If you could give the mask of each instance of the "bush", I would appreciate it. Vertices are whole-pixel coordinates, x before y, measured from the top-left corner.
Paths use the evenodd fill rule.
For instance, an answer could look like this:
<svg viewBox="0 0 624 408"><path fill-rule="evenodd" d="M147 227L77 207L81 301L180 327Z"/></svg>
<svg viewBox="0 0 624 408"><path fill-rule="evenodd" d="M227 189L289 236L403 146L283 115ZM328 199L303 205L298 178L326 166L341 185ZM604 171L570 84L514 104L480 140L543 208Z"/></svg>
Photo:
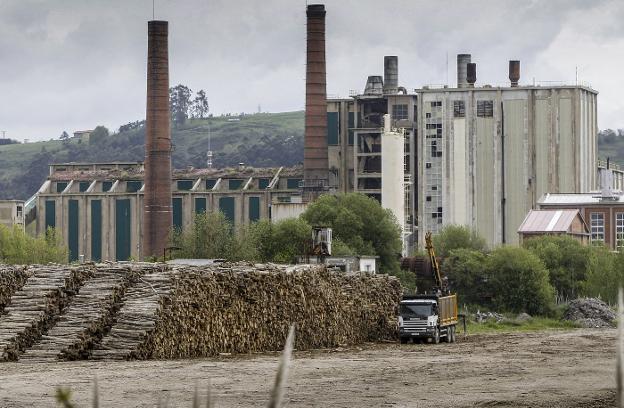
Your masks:
<svg viewBox="0 0 624 408"><path fill-rule="evenodd" d="M613 254L606 246L596 246L588 247L589 253L589 266L585 282L582 283L582 292L584 296L591 297L598 297L611 304L615 304L617 301L618 288L624 285L624 253Z"/></svg>
<svg viewBox="0 0 624 408"><path fill-rule="evenodd" d="M437 234L433 236L433 243L437 256L444 258L450 255L451 251L461 248L484 252L486 249L486 240L478 234L477 231L466 226L458 225L447 225Z"/></svg>
<svg viewBox="0 0 624 408"><path fill-rule="evenodd" d="M551 313L554 302L554 290L550 283L548 271L541 260L527 249L514 247L499 247L489 255L486 262L489 288L491 290L493 306L499 310L517 313L524 312L534 315L545 315Z"/></svg>
<svg viewBox="0 0 624 408"><path fill-rule="evenodd" d="M11 229L4 226L0 225L0 262L11 264L30 264L59 263L67 263L68 257L68 251L67 247L63 245L61 240L57 235L55 229L49 229L44 236L36 238L29 236L20 228L16 226Z"/></svg>
<svg viewBox="0 0 624 408"><path fill-rule="evenodd" d="M479 251L463 248L453 249L443 262L442 269L449 279L449 283L452 291L458 293L463 304L484 304L489 291L487 287L486 255Z"/></svg>
<svg viewBox="0 0 624 408"><path fill-rule="evenodd" d="M584 246L578 241L571 237L567 236L541 236L529 239L524 242L523 246L539 257L548 269L551 283L556 290L557 294L567 299L572 299L577 298L581 290L581 286L589 271L590 267L590 256L591 248Z"/></svg>

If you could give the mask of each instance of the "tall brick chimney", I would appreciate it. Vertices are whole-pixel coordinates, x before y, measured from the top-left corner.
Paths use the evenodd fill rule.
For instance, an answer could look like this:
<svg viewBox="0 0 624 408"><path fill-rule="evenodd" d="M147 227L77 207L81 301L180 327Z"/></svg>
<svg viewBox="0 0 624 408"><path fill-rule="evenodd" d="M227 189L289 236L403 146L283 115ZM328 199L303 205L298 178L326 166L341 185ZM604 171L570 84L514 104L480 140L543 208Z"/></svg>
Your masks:
<svg viewBox="0 0 624 408"><path fill-rule="evenodd" d="M148 28L147 99L145 137L145 173L143 223L143 244L142 257L154 256L158 257L162 256L172 224L171 163L171 145L169 99L168 35L168 21L148 21Z"/></svg>
<svg viewBox="0 0 624 408"><path fill-rule="evenodd" d="M307 50L305 131L304 144L304 184L310 187L316 183L327 183L329 176L327 138L326 74L325 43L325 6L321 4L312 4L307 6Z"/></svg>

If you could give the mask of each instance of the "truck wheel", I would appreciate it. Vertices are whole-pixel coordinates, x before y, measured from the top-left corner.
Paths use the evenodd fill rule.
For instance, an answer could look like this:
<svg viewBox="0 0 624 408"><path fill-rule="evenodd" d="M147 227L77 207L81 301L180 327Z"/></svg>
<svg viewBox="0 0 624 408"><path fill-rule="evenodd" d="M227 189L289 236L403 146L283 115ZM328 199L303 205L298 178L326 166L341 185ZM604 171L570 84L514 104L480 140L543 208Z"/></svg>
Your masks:
<svg viewBox="0 0 624 408"><path fill-rule="evenodd" d="M400 337L400 343L403 344L407 344L409 340L409 338L407 337Z"/></svg>
<svg viewBox="0 0 624 408"><path fill-rule="evenodd" d="M434 335L432 338L433 345L434 344L439 344L440 342L440 332L439 328L436 327L434 334Z"/></svg>

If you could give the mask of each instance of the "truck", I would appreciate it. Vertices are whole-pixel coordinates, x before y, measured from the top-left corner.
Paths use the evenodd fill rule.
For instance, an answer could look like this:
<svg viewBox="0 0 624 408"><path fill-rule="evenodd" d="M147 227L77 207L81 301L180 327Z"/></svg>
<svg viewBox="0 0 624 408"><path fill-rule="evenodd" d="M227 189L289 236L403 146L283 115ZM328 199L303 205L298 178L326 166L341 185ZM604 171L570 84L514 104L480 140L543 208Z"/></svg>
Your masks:
<svg viewBox="0 0 624 408"><path fill-rule="evenodd" d="M411 340L415 342L430 341L435 344L439 343L442 339L449 343L455 342L456 336L456 327L458 322L457 307L457 296L453 294L446 295L432 294L419 294L415 295L405 295L400 303L399 328L400 343L404 344Z"/></svg>
<svg viewBox="0 0 624 408"><path fill-rule="evenodd" d="M427 255L427 259L422 260L416 259L401 263L410 266L417 277L431 278L432 286L428 287L425 293L408 295L404 295L400 304L398 321L400 342L404 344L411 340L415 342L430 341L435 344L439 343L442 339L449 343L455 342L458 319L457 304L457 295L451 293L448 284L448 280L443 275L436 257L431 238L431 232L428 232L425 237Z"/></svg>

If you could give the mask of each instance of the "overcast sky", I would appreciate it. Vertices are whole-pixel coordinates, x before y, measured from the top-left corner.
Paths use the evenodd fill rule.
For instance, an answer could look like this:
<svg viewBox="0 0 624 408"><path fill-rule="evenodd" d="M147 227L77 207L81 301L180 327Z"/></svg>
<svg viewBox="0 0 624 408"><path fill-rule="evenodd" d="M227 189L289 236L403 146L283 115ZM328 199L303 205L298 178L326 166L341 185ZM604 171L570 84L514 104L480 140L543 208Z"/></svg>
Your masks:
<svg viewBox="0 0 624 408"><path fill-rule="evenodd" d="M455 84L455 54L471 53L477 65L478 84L507 84L508 59L521 59L521 84L535 81L562 81L573 84L577 77L599 91L599 128L624 128L624 0L494 0L490 1L390 0L326 0L327 26L328 95L348 96L350 90L363 90L367 75L383 73L383 55L399 55L399 82L409 90L427 84ZM64 129L70 132L103 124L111 129L145 116L147 21L152 18L152 0L0 0L0 129L15 139L45 140L58 137ZM156 0L155 18L170 21L170 85L182 83L194 90L205 89L212 113L255 112L259 108L270 112L303 110L305 101L305 0Z"/></svg>

